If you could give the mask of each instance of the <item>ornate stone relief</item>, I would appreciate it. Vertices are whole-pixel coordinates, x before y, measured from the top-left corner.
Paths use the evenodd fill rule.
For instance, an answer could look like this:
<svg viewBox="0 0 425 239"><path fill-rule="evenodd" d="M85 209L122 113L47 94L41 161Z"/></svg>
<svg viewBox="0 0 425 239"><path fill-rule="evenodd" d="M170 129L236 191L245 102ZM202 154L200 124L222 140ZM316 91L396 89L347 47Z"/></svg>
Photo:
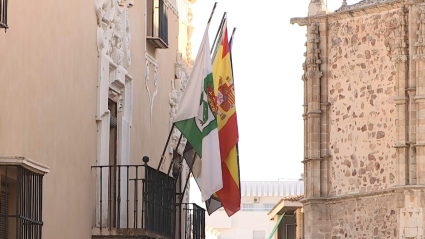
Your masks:
<svg viewBox="0 0 425 239"><path fill-rule="evenodd" d="M104 53L112 59L114 63L127 69L131 63L131 58L128 46L131 39L130 28L128 17L128 9L132 7L134 3L132 0L94 0L97 19L97 44L99 53Z"/></svg>
<svg viewBox="0 0 425 239"><path fill-rule="evenodd" d="M417 34L418 36L418 40L415 44L416 49L416 53L413 57L413 60L425 60L425 4L421 4L420 7L419 15L419 19L417 20L418 26Z"/></svg>
<svg viewBox="0 0 425 239"><path fill-rule="evenodd" d="M320 66L321 62L320 57L320 51L319 44L320 40L319 31L319 25L316 23L312 23L309 28L310 36L308 39L307 48L307 56L305 64L303 67L305 70L305 77L307 77L307 79L316 77L319 78L322 76L322 72L320 70Z"/></svg>
<svg viewBox="0 0 425 239"><path fill-rule="evenodd" d="M408 55L408 11L409 11L407 7L403 6L398 12L399 18L397 30L395 32L394 30L395 34L396 41L392 48L393 58L392 56L392 61L398 63L403 63L407 62L409 56Z"/></svg>
<svg viewBox="0 0 425 239"><path fill-rule="evenodd" d="M158 69L158 65L156 60L152 57L146 53L145 55L146 61L146 74L145 81L146 91L147 89L150 105L150 122L152 125L153 107L154 101L158 93L158 74L157 76ZM151 79L151 75L150 71L151 65L154 69L153 76L154 89L149 88L149 82Z"/></svg>
<svg viewBox="0 0 425 239"><path fill-rule="evenodd" d="M169 96L170 102L170 126L174 120L175 114L178 108L178 105L185 90L189 76L188 72L182 61L182 54L177 52L175 67L175 75L176 79L172 80L172 90ZM181 135L178 129L174 129L171 137L170 152L171 154L175 148L176 148ZM176 151L180 154L182 154L187 142L185 138L180 141L179 147Z"/></svg>
<svg viewBox="0 0 425 239"><path fill-rule="evenodd" d="M414 190L404 191L404 201L405 207L400 209L399 222L400 229L399 236L400 239L424 239L423 214L423 209L420 205L422 200L423 194L419 191Z"/></svg>
<svg viewBox="0 0 425 239"><path fill-rule="evenodd" d="M186 88L189 76L188 70L183 62L181 53L176 53L175 74L175 79L171 80L172 90L169 95L170 105L170 127L173 122L180 101ZM178 154L182 155L184 150L186 146L187 141L185 137L180 138L181 134L178 129L174 128L171 136L170 149L169 153L172 154L176 151ZM186 162L180 158L180 160L175 160L173 167L179 170L184 178L190 170L190 169ZM183 202L189 202L189 198L190 184L188 184L184 195L183 196ZM182 183L182 187L186 186L185 185L185 177ZM175 147L179 144L178 148ZM176 154L175 157L179 157Z"/></svg>

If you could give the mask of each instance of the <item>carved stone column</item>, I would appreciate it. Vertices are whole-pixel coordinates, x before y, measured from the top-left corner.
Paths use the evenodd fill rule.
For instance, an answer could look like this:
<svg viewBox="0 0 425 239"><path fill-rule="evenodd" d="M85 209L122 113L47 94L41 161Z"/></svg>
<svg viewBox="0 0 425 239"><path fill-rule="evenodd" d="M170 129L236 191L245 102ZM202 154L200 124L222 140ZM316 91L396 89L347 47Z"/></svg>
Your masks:
<svg viewBox="0 0 425 239"><path fill-rule="evenodd" d="M306 239L321 238L329 238L331 229L327 207L319 197L327 196L327 180L328 168L327 161L322 158L327 156L328 138L327 132L328 126L328 117L326 113L328 108L327 99L327 81L323 79L323 74L322 69L326 69L326 64L322 66L322 53L325 58L327 53L323 54L326 50L326 27L325 23L312 23L308 26L306 62L304 66L305 72L304 79L306 84L305 89L306 110L305 114L306 122L306 149L305 170L306 175L305 190L306 199L304 202L305 216L305 224L304 226Z"/></svg>
<svg viewBox="0 0 425 239"><path fill-rule="evenodd" d="M416 148L415 146L417 137L416 132L416 122L417 118L416 103L415 96L416 98L416 85L417 81L416 76L416 42L418 41L418 37L417 33L418 27L416 23L418 14L417 9L414 5L409 6L408 31L409 45L408 47L410 56L414 56L408 59L409 65L408 93L408 98L409 104L408 108L409 130L409 136L408 140L409 146L409 184L413 185L417 185L417 169Z"/></svg>
<svg viewBox="0 0 425 239"><path fill-rule="evenodd" d="M330 124L329 118L330 102L328 102L328 79L330 75L329 66L329 54L327 49L328 39L328 30L327 21L323 21L319 23L320 35L320 40L319 44L321 64L320 65L320 69L323 73L323 74L320 80L320 109L321 113L320 124L320 159L321 157L320 166L320 197L327 197L329 190L329 169L330 165L329 140Z"/></svg>
<svg viewBox="0 0 425 239"><path fill-rule="evenodd" d="M321 117L320 102L320 80L322 73L320 70L320 63L321 65L319 42L320 42L319 27L318 23L312 23L308 28L308 34L306 68L305 77L307 81L307 92L304 93L307 95L307 138L308 142L307 149L307 160L306 165L308 170L309 183L306 193L307 198L312 197L320 197L320 131L321 125L320 121Z"/></svg>
<svg viewBox="0 0 425 239"><path fill-rule="evenodd" d="M424 72L425 66L425 3L421 3L419 6L419 10L417 20L417 31L418 39L415 44L416 48L416 53L413 60L416 60L416 94L415 98L416 102L417 117L416 148L416 152L417 180L417 184L425 184L425 117L425 76Z"/></svg>
<svg viewBox="0 0 425 239"><path fill-rule="evenodd" d="M395 31L396 35L396 42L393 47L392 51L393 51L392 61L396 63L397 70L396 85L396 95L395 99L397 114L397 120L396 124L397 128L397 141L395 146L397 150L397 185L404 185L409 184L409 156L408 133L409 132L408 125L409 121L408 114L408 101L406 89L407 89L409 68L408 63L408 19L408 8L403 6L398 13L400 21L399 20L398 31Z"/></svg>

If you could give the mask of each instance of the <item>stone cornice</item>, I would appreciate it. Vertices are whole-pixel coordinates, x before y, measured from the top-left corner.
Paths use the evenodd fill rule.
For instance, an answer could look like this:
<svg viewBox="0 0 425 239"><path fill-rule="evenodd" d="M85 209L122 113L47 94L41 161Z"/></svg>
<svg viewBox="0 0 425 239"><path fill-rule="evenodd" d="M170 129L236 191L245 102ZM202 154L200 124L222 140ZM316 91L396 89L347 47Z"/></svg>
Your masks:
<svg viewBox="0 0 425 239"><path fill-rule="evenodd" d="M0 156L0 165L6 165L4 166L11 165L16 165L21 166L39 174L46 174L50 172L50 168L47 166L33 160L29 159L25 157L17 156Z"/></svg>
<svg viewBox="0 0 425 239"><path fill-rule="evenodd" d="M400 8L404 5L406 5L425 2L425 0L370 0L361 2L370 2L367 4L357 4L345 7L339 11L327 14L308 17L298 17L290 19L290 24L297 24L300 26L310 25L311 23L326 22L327 19L338 20L350 17L354 17L384 11Z"/></svg>
<svg viewBox="0 0 425 239"><path fill-rule="evenodd" d="M394 186L390 188L382 190L376 191L367 192L351 194L331 197L314 197L301 199L300 202L302 202L304 206L307 205L317 203L324 203L329 204L339 202L339 201L354 200L358 198L363 198L387 195L392 193L397 192L399 193L404 191L405 190L418 189L425 190L425 185L401 185L399 186Z"/></svg>

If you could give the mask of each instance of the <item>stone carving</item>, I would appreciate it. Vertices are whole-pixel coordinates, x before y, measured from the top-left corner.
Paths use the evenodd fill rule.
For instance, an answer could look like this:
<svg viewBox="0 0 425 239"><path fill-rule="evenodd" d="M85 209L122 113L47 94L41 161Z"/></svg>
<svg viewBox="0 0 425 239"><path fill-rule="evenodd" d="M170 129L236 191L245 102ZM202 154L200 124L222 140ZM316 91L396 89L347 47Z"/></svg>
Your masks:
<svg viewBox="0 0 425 239"><path fill-rule="evenodd" d="M152 124L153 111L153 107L154 101L158 93L158 74L157 76L158 66L156 60L147 54L145 54L146 64L146 74L145 81L146 91L147 89L150 105L150 123ZM150 71L150 66L153 66L154 71L153 80L155 90L152 93L149 86L150 76L151 78Z"/></svg>
<svg viewBox="0 0 425 239"><path fill-rule="evenodd" d="M305 70L305 77L310 78L315 78L315 77L319 78L322 76L322 72L320 70L320 66L321 62L320 57L320 52L319 45L318 45L320 41L319 31L319 27L317 23L312 23L309 28L310 36L308 39L306 61L303 66Z"/></svg>
<svg viewBox="0 0 425 239"><path fill-rule="evenodd" d="M417 61L418 60L425 60L425 4L421 4L420 7L419 15L419 19L417 20L418 26L417 34L418 36L418 40L415 44L416 49L416 53L413 57L413 60Z"/></svg>
<svg viewBox="0 0 425 239"><path fill-rule="evenodd" d="M128 48L131 39L130 28L128 17L128 9L133 6L133 1L125 0L94 0L95 9L97 18L97 44L99 53L103 53L111 57L114 63L125 68L130 67L131 61L130 52Z"/></svg>
<svg viewBox="0 0 425 239"><path fill-rule="evenodd" d="M123 112L124 106L124 88L122 88L121 87L120 92L118 100L118 112Z"/></svg>
<svg viewBox="0 0 425 239"><path fill-rule="evenodd" d="M172 90L169 95L170 103L170 126L174 120L175 114L178 108L178 105L180 101L187 84L188 78L189 76L187 70L182 61L182 54L178 52L176 56L175 71L175 75L176 79L172 80ZM171 154L175 148L176 148L181 135L179 130L174 129L171 137L170 152ZM183 137L177 150L178 154L182 154L184 149L186 145L187 140Z"/></svg>
<svg viewBox="0 0 425 239"><path fill-rule="evenodd" d="M192 9L190 8L189 7L188 13L187 20L188 18L187 34L187 38L186 57L187 61L189 64L193 64L194 60L192 58L192 46L191 39L194 28L192 25L193 15Z"/></svg>
<svg viewBox="0 0 425 239"><path fill-rule="evenodd" d="M307 18L291 18L290 20L290 24L295 24L295 23L299 25L300 26L307 26L309 23L309 19Z"/></svg>
<svg viewBox="0 0 425 239"><path fill-rule="evenodd" d="M359 2L359 3L351 5L347 5L346 1L344 0L344 1L341 7L337 10L334 12L338 12L352 10L358 9L374 5L385 3L397 2L399 0L364 0Z"/></svg>
<svg viewBox="0 0 425 239"><path fill-rule="evenodd" d="M400 238L404 238L409 239L407 238L423 239L423 229L422 216L423 218L422 208L403 208L402 210L401 208L400 223Z"/></svg>
<svg viewBox="0 0 425 239"><path fill-rule="evenodd" d="M393 48L392 52L393 54L392 61L393 61L397 63L403 63L407 62L408 58L408 11L409 11L407 7L403 6L400 11L398 11L399 18L397 22L398 22L398 29L394 32L396 40L395 45L394 43Z"/></svg>

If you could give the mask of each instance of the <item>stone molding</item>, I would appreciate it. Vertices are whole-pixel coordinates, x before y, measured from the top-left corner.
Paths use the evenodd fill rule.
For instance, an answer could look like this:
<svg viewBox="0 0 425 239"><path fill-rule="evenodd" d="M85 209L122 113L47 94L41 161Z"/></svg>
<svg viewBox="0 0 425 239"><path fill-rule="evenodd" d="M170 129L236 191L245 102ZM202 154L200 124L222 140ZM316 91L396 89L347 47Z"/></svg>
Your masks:
<svg viewBox="0 0 425 239"><path fill-rule="evenodd" d="M155 59L147 53L145 53L146 66L145 87L147 91L149 99L150 111L150 125L152 125L153 111L153 109L154 101L158 93L159 84L158 83L158 63L156 59ZM149 83L151 76L150 69L151 65L154 69L153 76L154 89L150 89L149 84ZM154 90L153 91L153 92L150 91Z"/></svg>
<svg viewBox="0 0 425 239"><path fill-rule="evenodd" d="M301 199L300 202L302 202L304 206L309 204L320 203L329 203L347 200L351 200L359 198L365 198L370 197L381 196L393 193L401 193L405 191L405 190L409 190L416 189L425 190L425 185L402 185L400 186L394 186L390 188L377 191L364 192L360 193L350 194L337 196L327 197L313 197Z"/></svg>
<svg viewBox="0 0 425 239"><path fill-rule="evenodd" d="M0 156L0 165L8 166L9 165L14 165L21 166L33 172L39 173L42 174L46 174L50 172L50 167L25 157L17 156Z"/></svg>
<svg viewBox="0 0 425 239"><path fill-rule="evenodd" d="M98 60L97 106L96 111L97 135L97 165L109 165L110 133L110 118L111 114L108 108L108 103L109 99L116 101L118 109L117 110L117 163L121 165L126 165L130 164L130 137L132 121L133 93L133 79L129 74L127 69L131 64L131 59L129 45L131 38L128 11L133 5L133 0L95 0L94 3L97 20L97 38ZM101 213L107 214L107 202L108 190L104 190L102 193L96 192L96 200L103 199L105 208ZM121 184L121 192L123 196L127 191L126 185L122 179ZM96 225L99 226L100 220L106 220L106 218L101 218L98 211L96 211ZM104 187L106 188L108 173L102 173ZM121 217L121 225L125 225L127 218ZM121 178L126 178L127 174L123 171Z"/></svg>

